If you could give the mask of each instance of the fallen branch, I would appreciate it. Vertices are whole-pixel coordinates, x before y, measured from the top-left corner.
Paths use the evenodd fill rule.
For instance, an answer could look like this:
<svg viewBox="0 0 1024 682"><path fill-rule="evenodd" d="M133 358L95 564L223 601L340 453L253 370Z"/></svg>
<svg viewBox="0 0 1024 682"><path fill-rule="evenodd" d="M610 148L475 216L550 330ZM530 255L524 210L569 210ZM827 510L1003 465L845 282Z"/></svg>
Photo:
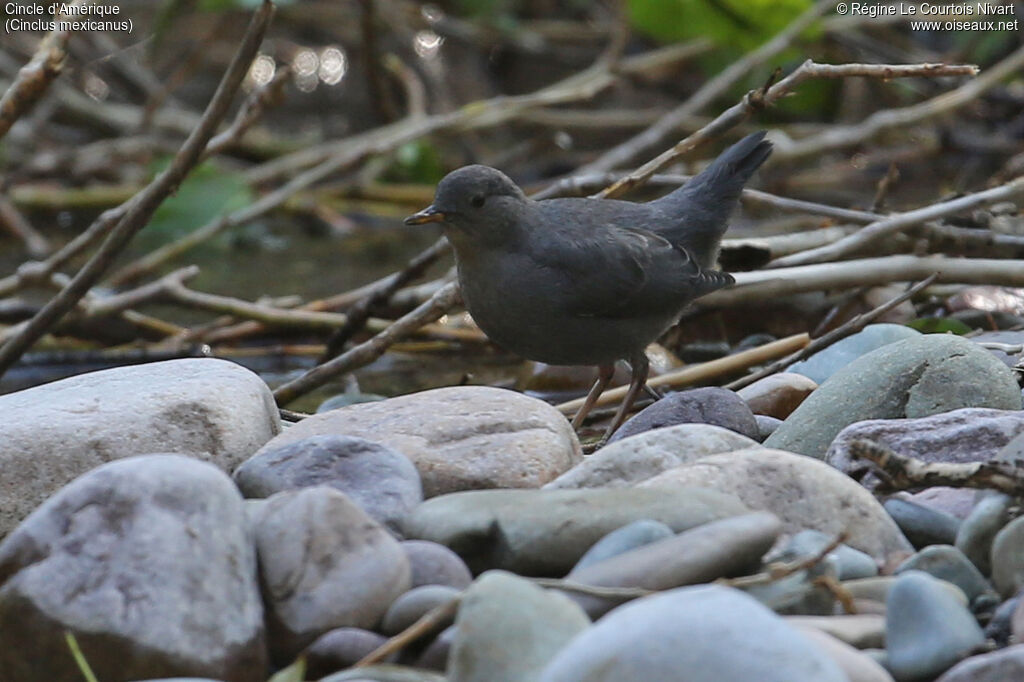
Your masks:
<svg viewBox="0 0 1024 682"><path fill-rule="evenodd" d="M396 321L382 332L333 359L310 370L301 376L281 386L274 391L274 397L279 407L283 407L300 396L305 394L326 383L335 377L367 364L380 357L391 345L414 332L425 324L435 321L461 302L461 294L457 284L450 283L437 292L431 299Z"/></svg>
<svg viewBox="0 0 1024 682"><path fill-rule="evenodd" d="M883 445L867 439L856 439L849 444L851 457L862 459L871 463L882 482L891 490L904 490L939 486L993 490L1017 497L1024 495L1024 464L1021 460L1009 461L994 460L964 463L926 462L910 456L902 455Z"/></svg>
<svg viewBox="0 0 1024 682"><path fill-rule="evenodd" d="M145 226L156 209L179 185L198 162L208 142L223 119L258 49L274 11L273 5L266 0L256 12L230 65L224 75L199 124L182 146L168 168L159 175L142 191L131 200L123 216L112 229L101 246L61 292L50 300L18 335L11 339L0 348L0 376L55 323L76 306L79 301L102 276L139 230Z"/></svg>
<svg viewBox="0 0 1024 682"><path fill-rule="evenodd" d="M777 361L758 371L725 385L724 388L735 391L768 376L782 371L794 363L806 358L861 330L868 324L932 284L937 279L938 273L933 274L902 293L870 311L856 316L837 328L813 340L801 350Z"/></svg>
<svg viewBox="0 0 1024 682"><path fill-rule="evenodd" d="M713 121L648 162L595 195L595 199L617 197L644 183L647 179L666 166L678 160L705 141L719 136L739 123L755 111L769 106L807 80L816 79L834 79L852 77L868 77L886 79L910 77L928 77L977 74L978 67L971 65L920 64L898 65L876 64L821 64L807 60L785 78L767 88L750 92L738 103L720 114Z"/></svg>
<svg viewBox="0 0 1024 682"><path fill-rule="evenodd" d="M1007 78L1024 68L1024 46L984 71L980 76L955 89L920 103L903 108L877 111L861 122L853 125L828 128L819 133L794 142L778 139L772 162L787 161L820 155L831 150L863 144L886 130L910 126L952 111L976 99L982 94Z"/></svg>
<svg viewBox="0 0 1024 682"><path fill-rule="evenodd" d="M823 14L834 6L831 0L822 0L793 20L788 26L765 43L734 63L705 83L684 102L660 118L652 125L633 137L605 152L595 160L579 169L579 173L583 174L609 170L624 165L637 156L661 143L681 122L695 115L756 68L789 47L793 40Z"/></svg>
<svg viewBox="0 0 1024 682"><path fill-rule="evenodd" d="M4 137L16 121L38 101L46 91L49 85L60 75L66 58L66 47L71 35L70 31L56 29L47 34L28 63L20 69L15 79L0 98L0 140ZM81 4L83 0L77 0L68 6L75 7ZM59 13L53 19L58 20L63 16Z"/></svg>
<svg viewBox="0 0 1024 682"><path fill-rule="evenodd" d="M648 380L647 385L651 387L668 386L675 388L711 380L727 374L731 374L791 352L806 345L810 340L808 334L803 333L788 337L742 352L661 375ZM624 397L628 387L623 386L605 391L598 399L594 406L603 406L619 400ZM557 405L557 409L566 414L571 414L577 411L584 401L584 397Z"/></svg>
<svg viewBox="0 0 1024 682"><path fill-rule="evenodd" d="M737 283L732 287L714 292L698 299L697 305L703 308L714 308L768 301L793 294L919 280L938 272L937 283L988 284L1016 287L1024 287L1024 260L948 258L943 256L895 255L883 257L824 263L750 272L733 273Z"/></svg>
<svg viewBox="0 0 1024 682"><path fill-rule="evenodd" d="M1012 198L1024 193L1024 175L1003 185L951 200L930 205L914 210L885 217L867 225L856 232L834 243L776 259L767 267L776 268L838 260L862 251L882 238L916 225Z"/></svg>

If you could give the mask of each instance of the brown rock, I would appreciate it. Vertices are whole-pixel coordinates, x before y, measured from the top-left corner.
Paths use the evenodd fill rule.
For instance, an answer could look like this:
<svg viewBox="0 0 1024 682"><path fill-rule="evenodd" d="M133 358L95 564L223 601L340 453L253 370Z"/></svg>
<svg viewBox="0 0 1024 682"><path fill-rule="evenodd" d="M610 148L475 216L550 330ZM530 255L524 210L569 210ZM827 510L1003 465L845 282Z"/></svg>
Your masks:
<svg viewBox="0 0 1024 682"><path fill-rule="evenodd" d="M784 420L791 413L817 388L817 383L803 375L795 373L779 373L761 379L739 390L738 395L745 400L756 415L765 415Z"/></svg>

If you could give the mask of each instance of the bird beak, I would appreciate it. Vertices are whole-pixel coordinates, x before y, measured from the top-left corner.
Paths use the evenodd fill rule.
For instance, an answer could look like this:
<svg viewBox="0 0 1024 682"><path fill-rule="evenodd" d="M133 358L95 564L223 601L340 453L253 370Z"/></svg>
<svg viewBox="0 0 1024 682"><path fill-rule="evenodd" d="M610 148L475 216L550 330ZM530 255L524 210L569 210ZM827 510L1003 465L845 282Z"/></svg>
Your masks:
<svg viewBox="0 0 1024 682"><path fill-rule="evenodd" d="M418 225L430 223L442 222L446 220L446 214L432 205L406 218L403 222L407 225Z"/></svg>

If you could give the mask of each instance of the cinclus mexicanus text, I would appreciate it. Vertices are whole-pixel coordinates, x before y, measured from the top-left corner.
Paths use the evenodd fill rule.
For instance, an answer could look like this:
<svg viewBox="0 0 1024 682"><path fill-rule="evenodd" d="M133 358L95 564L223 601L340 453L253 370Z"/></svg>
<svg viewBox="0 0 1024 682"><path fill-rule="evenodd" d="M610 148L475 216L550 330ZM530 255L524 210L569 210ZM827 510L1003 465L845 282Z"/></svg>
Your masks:
<svg viewBox="0 0 1024 682"><path fill-rule="evenodd" d="M571 423L577 429L611 379L616 360L627 360L632 369L631 385L604 438L610 436L624 420L649 374L645 348L678 320L685 306L696 298L734 283L732 276L714 269L721 240L745 182L773 150L763 131L749 135L725 151L699 175L666 196L647 203L583 198L562 198L533 201L504 173L483 165L471 165L453 171L439 182L433 205L405 219L408 225L440 222L455 251L459 281L465 303L476 324L497 344L525 358L550 364L599 366L599 377Z"/></svg>

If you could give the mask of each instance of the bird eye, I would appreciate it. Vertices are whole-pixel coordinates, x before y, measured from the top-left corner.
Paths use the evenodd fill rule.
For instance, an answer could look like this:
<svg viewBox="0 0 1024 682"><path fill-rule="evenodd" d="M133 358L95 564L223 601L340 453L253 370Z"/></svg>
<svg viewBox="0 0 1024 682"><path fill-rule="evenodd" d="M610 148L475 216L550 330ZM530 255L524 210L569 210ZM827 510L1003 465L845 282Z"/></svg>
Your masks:
<svg viewBox="0 0 1024 682"><path fill-rule="evenodd" d="M484 206L486 198L483 194L478 194L471 197L470 202L472 206L476 208L480 208Z"/></svg>

